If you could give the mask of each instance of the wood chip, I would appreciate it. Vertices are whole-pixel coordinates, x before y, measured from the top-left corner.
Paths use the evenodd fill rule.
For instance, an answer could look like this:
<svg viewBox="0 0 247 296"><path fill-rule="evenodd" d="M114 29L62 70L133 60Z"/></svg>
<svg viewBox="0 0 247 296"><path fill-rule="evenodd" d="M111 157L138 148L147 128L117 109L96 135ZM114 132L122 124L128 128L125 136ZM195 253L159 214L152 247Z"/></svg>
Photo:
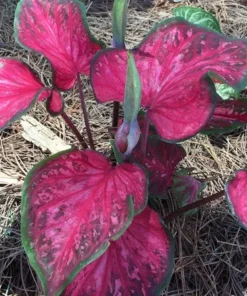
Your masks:
<svg viewBox="0 0 247 296"><path fill-rule="evenodd" d="M23 181L18 179L18 177L16 177L10 176L0 171L0 185L22 185L23 183Z"/></svg>
<svg viewBox="0 0 247 296"><path fill-rule="evenodd" d="M67 144L60 138L49 129L40 123L34 118L28 115L26 115L22 117L21 122L20 120L23 130L22 135L27 141L31 142L36 146L42 149L43 152L49 152L53 154L61 151L66 150L71 148L71 146Z"/></svg>

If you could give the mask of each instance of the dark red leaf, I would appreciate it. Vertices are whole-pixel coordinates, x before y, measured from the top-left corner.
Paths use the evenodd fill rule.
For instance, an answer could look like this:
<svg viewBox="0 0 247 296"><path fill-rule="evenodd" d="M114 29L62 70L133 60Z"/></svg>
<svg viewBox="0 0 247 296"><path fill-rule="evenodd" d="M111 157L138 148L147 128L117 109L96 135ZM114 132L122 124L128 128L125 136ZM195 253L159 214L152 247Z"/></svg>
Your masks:
<svg viewBox="0 0 247 296"><path fill-rule="evenodd" d="M132 161L137 162L143 165L147 170L149 174L149 195L155 197L162 197L166 196L167 192L167 188L172 185L172 179L175 169L177 165L186 155L184 150L180 145L166 143L156 136L149 136L147 144L146 158L143 161L143 156L141 150L141 140L133 151L132 156Z"/></svg>
<svg viewBox="0 0 247 296"><path fill-rule="evenodd" d="M20 61L12 59L4 58L0 58L0 130L4 129L11 123L16 120L29 110L34 104L37 100L41 100L48 97L50 93L50 90L45 89L43 85L39 79L35 76L30 68L25 64Z"/></svg>
<svg viewBox="0 0 247 296"><path fill-rule="evenodd" d="M202 132L207 134L214 133L222 133L231 131L244 124L247 124L247 99L239 99L237 100L233 100L221 101L217 103L216 108L210 120L202 131Z"/></svg>
<svg viewBox="0 0 247 296"><path fill-rule="evenodd" d="M246 41L230 39L223 35L190 24L184 20L173 18L160 23L151 31L140 45L133 51L142 86L142 100L141 105L149 110L149 115L160 136L167 140L172 141L182 140L194 135L206 124L212 113L216 96L215 88L211 80L206 74L214 72L235 89L241 89L247 84L247 48ZM122 102L124 97L124 91L127 63L127 54L125 50L107 49L97 54L93 60L91 78L95 94L99 102L105 102L113 100Z"/></svg>
<svg viewBox="0 0 247 296"><path fill-rule="evenodd" d="M52 90L52 92L50 96L47 100L46 105L47 110L52 116L56 116L61 114L63 111L64 107L64 103L63 99L61 95L58 91L54 90Z"/></svg>
<svg viewBox="0 0 247 296"><path fill-rule="evenodd" d="M90 61L94 55L101 47L97 41L91 36L86 19L86 10L84 4L77 0L21 0L17 7L15 21L15 32L16 40L23 46L28 49L34 50L42 54L48 58L53 66L54 74L53 80L56 87L62 90L67 90L73 86L75 82L77 73L81 73L87 75L89 74Z"/></svg>
<svg viewBox="0 0 247 296"><path fill-rule="evenodd" d="M178 204L179 208L192 203L196 201L199 193L205 188L205 183L201 183L200 181L189 175L176 175L173 179L173 185L171 191L173 196L176 200ZM191 210L193 211L188 211L184 214L186 215L190 215L196 212L196 210Z"/></svg>
<svg viewBox="0 0 247 296"><path fill-rule="evenodd" d="M227 199L230 209L234 215L238 218L239 222L243 228L244 227L247 231L247 170L240 170L235 173L235 178L227 183L225 187L225 191L226 193Z"/></svg>
<svg viewBox="0 0 247 296"><path fill-rule="evenodd" d="M22 209L22 234L23 244L31 264L39 276L46 295L51 296L57 296L81 269L103 253L108 248L110 239L117 239L131 223L133 216L143 210L147 203L146 194L146 177L142 169L135 165L127 163L113 167L105 157L97 152L88 150L84 151L75 150L62 152L43 161L33 168L27 177L23 190Z"/></svg>
<svg viewBox="0 0 247 296"><path fill-rule="evenodd" d="M149 208L146 208L143 212L134 218L133 222L121 238L111 244L107 251L101 257L97 259L80 272L72 283L66 288L64 296L102 296L115 295L128 296L132 295L139 296L144 296L159 295L162 290L167 284L170 278L174 263L174 243L172 237L162 223L158 214Z"/></svg>

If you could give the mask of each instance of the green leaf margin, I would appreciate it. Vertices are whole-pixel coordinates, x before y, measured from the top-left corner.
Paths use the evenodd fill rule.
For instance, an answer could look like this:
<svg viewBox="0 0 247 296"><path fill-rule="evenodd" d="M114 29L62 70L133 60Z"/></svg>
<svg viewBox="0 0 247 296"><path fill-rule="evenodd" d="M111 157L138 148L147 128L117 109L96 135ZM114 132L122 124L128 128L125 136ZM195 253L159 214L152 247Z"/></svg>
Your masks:
<svg viewBox="0 0 247 296"><path fill-rule="evenodd" d="M217 134L218 135L222 135L224 134L233 132L233 131L246 125L245 123L238 123L236 122L227 127L221 128L218 127L206 129L201 130L200 133L206 135L213 135Z"/></svg>
<svg viewBox="0 0 247 296"><path fill-rule="evenodd" d="M160 218L160 222L163 226L166 233L170 242L170 248L168 256L167 255L168 261L168 268L165 274L164 275L163 281L157 288L154 295L160 295L170 282L172 276L175 263L175 241L171 233L165 224L162 218Z"/></svg>

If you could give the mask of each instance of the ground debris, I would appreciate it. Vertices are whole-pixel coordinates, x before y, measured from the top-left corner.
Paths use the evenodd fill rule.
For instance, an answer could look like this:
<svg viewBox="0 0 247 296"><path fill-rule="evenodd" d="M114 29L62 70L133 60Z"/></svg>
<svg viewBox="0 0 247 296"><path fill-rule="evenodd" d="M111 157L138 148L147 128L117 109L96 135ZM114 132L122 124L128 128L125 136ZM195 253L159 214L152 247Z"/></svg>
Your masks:
<svg viewBox="0 0 247 296"><path fill-rule="evenodd" d="M31 142L38 147L42 149L43 152L50 152L53 154L71 148L71 146L67 144L60 138L50 130L42 124L40 123L34 118L28 115L24 116L23 116L21 120L21 124L23 129L22 135L27 141Z"/></svg>

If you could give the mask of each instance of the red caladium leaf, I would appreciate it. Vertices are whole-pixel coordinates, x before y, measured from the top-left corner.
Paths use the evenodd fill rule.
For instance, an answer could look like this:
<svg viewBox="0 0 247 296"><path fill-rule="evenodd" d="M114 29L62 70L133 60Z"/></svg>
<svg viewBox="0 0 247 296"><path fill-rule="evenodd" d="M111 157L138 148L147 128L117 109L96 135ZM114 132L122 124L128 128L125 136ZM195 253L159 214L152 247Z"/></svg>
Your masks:
<svg viewBox="0 0 247 296"><path fill-rule="evenodd" d="M97 41L92 37L86 19L86 10L84 4L77 0L21 0L17 6L15 20L15 33L16 41L25 48L37 51L47 57L50 61L53 67L54 73L54 84L58 89L67 90L73 87L78 73L89 75L90 60L93 56L101 47Z"/></svg>
<svg viewBox="0 0 247 296"><path fill-rule="evenodd" d="M142 296L159 295L163 288L168 284L174 264L174 243L172 237L162 223L158 214L149 208L146 208L142 213L136 216L130 226L121 238L111 244L107 251L101 257L97 259L81 271L70 285L65 290L64 296L79 296L84 295L103 296L112 295L131 296L129 295Z"/></svg>
<svg viewBox="0 0 247 296"><path fill-rule="evenodd" d="M47 100L46 102L46 106L48 113L54 116L60 115L63 111L64 107L64 103L63 99L61 95L58 91L54 90L52 90L51 94Z"/></svg>
<svg viewBox="0 0 247 296"><path fill-rule="evenodd" d="M162 197L166 196L167 192L167 188L172 185L172 179L175 169L177 165L186 155L185 151L180 145L166 143L156 136L149 136L148 139L145 160L143 157L141 150L141 140L137 145L132 154L132 161L140 163L146 168L149 174L149 195L155 197Z"/></svg>
<svg viewBox="0 0 247 296"><path fill-rule="evenodd" d="M104 156L94 151L88 150L84 151L70 150L55 155L43 161L34 167L28 175L23 189L22 210L22 236L23 244L31 264L36 271L42 283L46 295L53 296L59 295L64 288L83 267L102 254L108 248L110 239L117 239L131 223L133 216L143 210L147 204L146 189L146 177L142 169L133 164L124 164L113 167Z"/></svg>
<svg viewBox="0 0 247 296"><path fill-rule="evenodd" d="M173 196L176 200L178 204L179 208L192 203L196 201L199 193L204 189L206 184L201 182L193 177L189 175L176 175L173 179L173 186L171 190ZM194 210L188 211L184 214L185 216L193 214L198 210L196 209Z"/></svg>
<svg viewBox="0 0 247 296"><path fill-rule="evenodd" d="M159 24L151 31L140 45L132 51L134 55L142 86L142 106L147 108L149 117L155 126L159 135L169 141L176 141L185 139L194 135L206 124L214 109L214 102L216 98L216 92L213 83L207 74L214 72L237 90L243 88L247 83L247 41L230 39L223 35L191 24L179 18L172 18ZM105 102L113 100L122 102L124 97L124 88L126 76L127 60L127 52L123 49L108 49L96 54L93 60L91 71L91 80L96 97L99 102Z"/></svg>
<svg viewBox="0 0 247 296"><path fill-rule="evenodd" d="M226 182L225 190L229 206L233 214L238 218L239 222L243 228L244 227L247 231L247 170L240 170L235 173L235 178L227 183Z"/></svg>
<svg viewBox="0 0 247 296"><path fill-rule="evenodd" d="M0 58L0 130L4 129L11 123L16 120L29 110L34 104L38 100L42 100L50 96L50 90L45 88L41 82L34 74L30 68L25 64L20 61L12 59L4 58Z"/></svg>
<svg viewBox="0 0 247 296"><path fill-rule="evenodd" d="M237 100L233 100L219 101L217 104L213 114L211 118L205 127L202 132L207 134L216 133L222 133L229 132L244 124L247 124L247 99L239 99Z"/></svg>

